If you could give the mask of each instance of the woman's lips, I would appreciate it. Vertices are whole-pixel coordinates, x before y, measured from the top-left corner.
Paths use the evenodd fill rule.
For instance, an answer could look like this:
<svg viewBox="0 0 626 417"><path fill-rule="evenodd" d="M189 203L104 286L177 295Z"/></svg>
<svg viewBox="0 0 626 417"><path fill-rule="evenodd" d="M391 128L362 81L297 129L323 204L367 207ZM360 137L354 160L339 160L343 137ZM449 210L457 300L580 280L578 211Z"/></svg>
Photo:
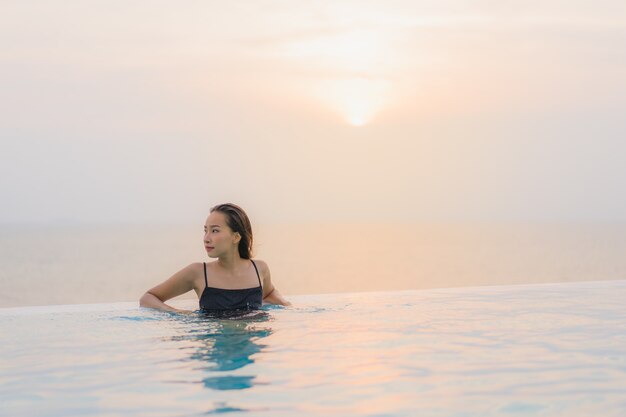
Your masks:
<svg viewBox="0 0 626 417"><path fill-rule="evenodd" d="M205 247L206 250L209 251L213 250L215 248L213 247Z"/></svg>

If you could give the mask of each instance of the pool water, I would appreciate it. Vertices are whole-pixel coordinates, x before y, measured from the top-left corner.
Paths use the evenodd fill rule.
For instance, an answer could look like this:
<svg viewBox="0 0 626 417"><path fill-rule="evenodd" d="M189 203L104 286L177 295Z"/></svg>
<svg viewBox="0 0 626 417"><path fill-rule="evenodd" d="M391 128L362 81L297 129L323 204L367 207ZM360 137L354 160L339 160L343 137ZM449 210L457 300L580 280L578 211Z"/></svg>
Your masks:
<svg viewBox="0 0 626 417"><path fill-rule="evenodd" d="M9 308L0 309L0 416L194 416L220 414L240 416L625 416L626 408L626 280L613 281L300 296L290 297L294 307L266 306L258 312L227 318L213 318L199 314L181 315L140 308L134 303L125 303ZM172 304L182 308L196 309L198 301L181 300Z"/></svg>

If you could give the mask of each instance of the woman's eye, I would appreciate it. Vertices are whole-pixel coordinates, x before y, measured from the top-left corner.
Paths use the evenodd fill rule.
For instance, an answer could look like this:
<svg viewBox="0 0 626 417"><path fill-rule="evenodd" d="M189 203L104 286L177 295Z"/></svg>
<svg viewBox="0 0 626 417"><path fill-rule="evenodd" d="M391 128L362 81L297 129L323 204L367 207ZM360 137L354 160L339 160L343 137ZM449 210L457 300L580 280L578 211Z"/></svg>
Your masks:
<svg viewBox="0 0 626 417"><path fill-rule="evenodd" d="M219 229L213 229L212 232L215 233L219 232Z"/></svg>

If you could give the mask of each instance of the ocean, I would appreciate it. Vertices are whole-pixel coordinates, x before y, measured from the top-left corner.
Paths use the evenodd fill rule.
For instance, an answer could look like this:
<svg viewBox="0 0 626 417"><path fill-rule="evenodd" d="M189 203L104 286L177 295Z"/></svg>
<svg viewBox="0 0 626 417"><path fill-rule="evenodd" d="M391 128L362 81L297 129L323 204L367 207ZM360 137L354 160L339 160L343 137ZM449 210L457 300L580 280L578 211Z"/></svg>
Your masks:
<svg viewBox="0 0 626 417"><path fill-rule="evenodd" d="M626 279L626 224L340 224L320 223L316 224L270 224L254 225L256 258L265 260L271 268L273 282L285 296L299 295L501 285ZM0 307L137 301L145 291L163 281L189 263L209 261L202 244L202 223L195 225L116 225L0 226ZM193 299L197 296L190 291L179 299Z"/></svg>

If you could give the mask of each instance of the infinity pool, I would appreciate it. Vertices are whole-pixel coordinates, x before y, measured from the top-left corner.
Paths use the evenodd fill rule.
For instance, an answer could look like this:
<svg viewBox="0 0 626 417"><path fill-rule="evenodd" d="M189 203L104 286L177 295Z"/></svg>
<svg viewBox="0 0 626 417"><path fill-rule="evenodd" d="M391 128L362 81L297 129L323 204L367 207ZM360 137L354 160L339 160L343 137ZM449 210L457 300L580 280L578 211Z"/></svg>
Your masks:
<svg viewBox="0 0 626 417"><path fill-rule="evenodd" d="M261 311L245 316L217 319L198 314L185 316L139 308L135 303L78 305L0 309L0 416L194 416L218 414L259 416L626 416L626 281L617 281L444 289L415 291L337 294L289 297L294 307L265 306ZM197 302L179 301L173 305L193 309Z"/></svg>

